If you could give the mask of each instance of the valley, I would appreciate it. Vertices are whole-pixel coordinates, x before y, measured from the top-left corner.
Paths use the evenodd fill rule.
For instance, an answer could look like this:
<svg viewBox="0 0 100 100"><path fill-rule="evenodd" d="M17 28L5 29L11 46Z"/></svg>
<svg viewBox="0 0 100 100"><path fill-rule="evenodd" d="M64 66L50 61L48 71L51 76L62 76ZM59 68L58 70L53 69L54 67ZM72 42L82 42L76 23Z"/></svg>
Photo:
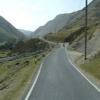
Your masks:
<svg viewBox="0 0 100 100"><path fill-rule="evenodd" d="M85 7L79 10L69 13L64 13L57 15L54 18L38 28L34 31L31 31L24 29L17 28L14 26L7 20L2 16L0 16L0 100L67 100L65 99L72 100L100 100L100 0L94 0L88 4L88 17L87 19L88 21L87 30L85 25L85 13L86 9ZM84 59L85 55L85 35L86 29L87 31L87 59ZM32 23L36 23L34 18L34 22L32 19ZM30 21L28 18L26 22ZM23 22L26 20L20 20ZM37 24L39 22L37 19ZM32 28L34 27L36 26L32 26ZM22 26L25 27L27 26Z"/></svg>

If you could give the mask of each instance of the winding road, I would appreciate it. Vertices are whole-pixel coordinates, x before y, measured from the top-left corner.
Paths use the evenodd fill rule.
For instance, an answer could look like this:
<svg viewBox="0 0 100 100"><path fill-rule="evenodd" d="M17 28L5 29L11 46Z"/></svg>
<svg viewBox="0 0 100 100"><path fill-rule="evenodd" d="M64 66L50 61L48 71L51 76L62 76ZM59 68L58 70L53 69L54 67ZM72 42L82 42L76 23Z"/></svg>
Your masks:
<svg viewBox="0 0 100 100"><path fill-rule="evenodd" d="M49 55L44 62L42 66L41 71L38 78L36 83L32 91L29 96L28 100L100 100L100 92L97 91L82 75L74 68L72 64L71 65L66 54L65 49L62 45L60 48L58 48Z"/></svg>

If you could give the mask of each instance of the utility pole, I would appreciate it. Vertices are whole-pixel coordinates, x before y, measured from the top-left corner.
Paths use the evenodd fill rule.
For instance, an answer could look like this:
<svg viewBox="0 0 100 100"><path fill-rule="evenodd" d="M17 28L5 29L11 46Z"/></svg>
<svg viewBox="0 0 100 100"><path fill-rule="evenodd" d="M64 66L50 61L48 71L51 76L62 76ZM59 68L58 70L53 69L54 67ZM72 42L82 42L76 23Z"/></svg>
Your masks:
<svg viewBox="0 0 100 100"><path fill-rule="evenodd" d="M88 0L84 1L86 2L85 15L85 60L87 60L87 35L88 31L87 33L88 25Z"/></svg>

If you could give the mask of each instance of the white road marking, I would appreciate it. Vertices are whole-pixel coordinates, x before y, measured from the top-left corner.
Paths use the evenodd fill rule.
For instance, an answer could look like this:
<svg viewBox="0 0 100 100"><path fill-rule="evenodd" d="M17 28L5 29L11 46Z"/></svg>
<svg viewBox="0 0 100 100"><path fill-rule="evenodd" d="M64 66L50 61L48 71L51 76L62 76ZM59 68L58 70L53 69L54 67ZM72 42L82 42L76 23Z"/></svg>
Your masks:
<svg viewBox="0 0 100 100"><path fill-rule="evenodd" d="M25 100L28 100L35 86L41 72L41 70L45 60L54 50L52 51L46 56L41 64L36 76L35 80L34 80L33 84L25 98Z"/></svg>
<svg viewBox="0 0 100 100"><path fill-rule="evenodd" d="M34 88L39 76L43 65L43 63L41 64L36 77L33 84L26 97L25 100L28 100L32 92L32 91Z"/></svg>
<svg viewBox="0 0 100 100"><path fill-rule="evenodd" d="M67 56L69 61L76 70L89 82L99 93L100 91L100 89L87 78L80 70L76 67L68 56L67 51L66 45L65 48L66 56Z"/></svg>

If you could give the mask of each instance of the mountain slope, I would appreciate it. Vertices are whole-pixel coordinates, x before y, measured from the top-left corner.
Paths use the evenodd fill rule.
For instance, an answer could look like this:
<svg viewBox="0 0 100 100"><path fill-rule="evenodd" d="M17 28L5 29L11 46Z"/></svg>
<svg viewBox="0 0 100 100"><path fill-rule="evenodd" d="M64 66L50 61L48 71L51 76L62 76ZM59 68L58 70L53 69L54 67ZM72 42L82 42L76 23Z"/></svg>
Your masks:
<svg viewBox="0 0 100 100"><path fill-rule="evenodd" d="M31 35L32 31L25 30L23 29L19 29L19 31L20 31L26 35L26 36L31 37Z"/></svg>
<svg viewBox="0 0 100 100"><path fill-rule="evenodd" d="M57 16L52 20L48 22L48 23L43 26L40 27L34 32L35 36L43 36L49 33L53 32L54 33L63 28L66 24L66 23L70 22L68 21L74 18L73 13L71 14L62 14Z"/></svg>
<svg viewBox="0 0 100 100"><path fill-rule="evenodd" d="M25 38L25 35L17 30L16 28L7 21L1 16L0 17L0 42L5 42L12 41L16 41L21 40Z"/></svg>
<svg viewBox="0 0 100 100"><path fill-rule="evenodd" d="M63 40L71 42L76 39L76 38L80 36L82 38L84 36L84 32L85 28L84 29L85 25L85 8L84 8L81 10L73 13L74 18L71 18L67 24L60 30L55 34L49 34L45 37L48 39L52 39L52 38L57 40L60 41L65 41ZM93 34L93 33L95 30L100 24L100 11L99 13L100 9L100 0L95 0L91 2L88 7L88 29L89 37L91 38Z"/></svg>

